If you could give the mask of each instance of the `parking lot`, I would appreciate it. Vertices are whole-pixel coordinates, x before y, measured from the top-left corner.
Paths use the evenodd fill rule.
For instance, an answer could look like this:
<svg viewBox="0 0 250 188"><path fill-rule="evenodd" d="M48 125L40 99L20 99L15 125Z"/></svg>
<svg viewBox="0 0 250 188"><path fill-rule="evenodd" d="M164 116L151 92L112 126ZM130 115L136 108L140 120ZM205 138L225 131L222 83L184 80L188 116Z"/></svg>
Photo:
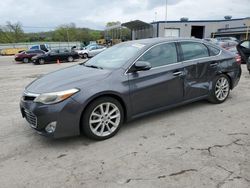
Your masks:
<svg viewBox="0 0 250 188"><path fill-rule="evenodd" d="M232 91L229 98L224 104L214 105L204 101L194 103L157 114L151 115L125 124L117 135L111 139L99 142L93 141L82 136L55 140L43 137L32 130L21 116L19 109L19 100L25 86L40 75L78 63L79 62L35 66L31 64L18 64L13 61L13 57L0 57L0 150L0 187L181 187L218 187L246 188L250 187L250 88L250 77L244 64L242 66L243 72L241 80L236 89Z"/></svg>

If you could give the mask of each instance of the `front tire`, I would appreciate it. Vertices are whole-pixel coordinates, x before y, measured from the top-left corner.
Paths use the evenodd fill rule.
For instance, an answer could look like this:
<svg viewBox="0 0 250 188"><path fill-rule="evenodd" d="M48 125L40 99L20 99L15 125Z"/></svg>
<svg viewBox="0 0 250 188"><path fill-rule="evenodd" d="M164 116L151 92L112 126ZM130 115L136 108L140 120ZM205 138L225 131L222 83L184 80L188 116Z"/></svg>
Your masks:
<svg viewBox="0 0 250 188"><path fill-rule="evenodd" d="M230 81L227 75L221 74L223 75L216 76L212 84L212 90L209 99L210 102L217 104L224 103L222 102L226 101L230 93Z"/></svg>
<svg viewBox="0 0 250 188"><path fill-rule="evenodd" d="M113 137L119 130L123 122L124 118L124 112L120 102L115 99L111 97L102 97L92 102L87 108L83 115L82 122L81 127L82 125L82 129L86 136L92 139L99 140L104 140Z"/></svg>

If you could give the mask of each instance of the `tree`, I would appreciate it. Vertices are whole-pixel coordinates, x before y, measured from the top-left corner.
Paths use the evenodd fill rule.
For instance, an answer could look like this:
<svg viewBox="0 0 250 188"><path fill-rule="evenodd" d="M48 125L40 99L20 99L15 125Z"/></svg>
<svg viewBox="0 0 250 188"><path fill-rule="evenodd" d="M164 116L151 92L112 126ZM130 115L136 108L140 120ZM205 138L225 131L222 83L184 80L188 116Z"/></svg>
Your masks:
<svg viewBox="0 0 250 188"><path fill-rule="evenodd" d="M122 23L119 21L111 21L113 22L108 22L106 25L106 27L112 27L110 26L120 25Z"/></svg>
<svg viewBox="0 0 250 188"><path fill-rule="evenodd" d="M14 23L13 24L10 22L6 22L6 25L1 27L0 28L0 42L5 43L16 43L20 42L24 40L24 32L22 28L22 26L20 22Z"/></svg>

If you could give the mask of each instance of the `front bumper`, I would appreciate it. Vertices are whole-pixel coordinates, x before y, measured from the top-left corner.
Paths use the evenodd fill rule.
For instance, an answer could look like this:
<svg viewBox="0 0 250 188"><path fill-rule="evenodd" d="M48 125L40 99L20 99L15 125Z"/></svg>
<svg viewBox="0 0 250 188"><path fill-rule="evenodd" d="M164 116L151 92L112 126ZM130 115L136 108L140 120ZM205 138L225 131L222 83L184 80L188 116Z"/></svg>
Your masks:
<svg viewBox="0 0 250 188"><path fill-rule="evenodd" d="M66 100L59 103L50 105L46 105L39 103L37 103L32 100L25 100L23 96L20 102L20 107L22 115L28 122L32 128L40 134L45 136L57 138L64 137L75 136L80 134L80 121L82 108L81 108L80 104L71 98L66 99ZM55 132L51 133L46 132L45 127L52 122L56 122L57 123Z"/></svg>

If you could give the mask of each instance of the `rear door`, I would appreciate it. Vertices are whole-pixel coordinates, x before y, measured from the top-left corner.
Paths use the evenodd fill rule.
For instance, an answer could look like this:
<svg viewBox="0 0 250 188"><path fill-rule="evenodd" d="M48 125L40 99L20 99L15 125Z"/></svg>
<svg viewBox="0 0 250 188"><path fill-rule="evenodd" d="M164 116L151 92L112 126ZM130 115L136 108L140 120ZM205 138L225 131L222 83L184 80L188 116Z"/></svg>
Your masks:
<svg viewBox="0 0 250 188"><path fill-rule="evenodd" d="M249 57L250 57L250 40L246 40L241 42L237 45L237 49L240 55L244 61L245 62L247 62Z"/></svg>
<svg viewBox="0 0 250 188"><path fill-rule="evenodd" d="M209 86L211 78L215 72L213 69L217 70L218 63L211 60L209 56L209 51L207 47L202 43L198 42L186 41L184 41L179 43L180 50L182 54L182 57L185 77L184 82L184 92L185 100L193 99L199 97L207 95L209 91Z"/></svg>
<svg viewBox="0 0 250 188"><path fill-rule="evenodd" d="M145 61L150 63L152 67L151 70L128 73L129 77L131 102L133 107L133 113L134 115L150 111L173 104L175 104L183 100L183 81L182 74L183 72L182 63L178 61L177 52L175 43L164 43L153 47L138 59L138 61Z"/></svg>

